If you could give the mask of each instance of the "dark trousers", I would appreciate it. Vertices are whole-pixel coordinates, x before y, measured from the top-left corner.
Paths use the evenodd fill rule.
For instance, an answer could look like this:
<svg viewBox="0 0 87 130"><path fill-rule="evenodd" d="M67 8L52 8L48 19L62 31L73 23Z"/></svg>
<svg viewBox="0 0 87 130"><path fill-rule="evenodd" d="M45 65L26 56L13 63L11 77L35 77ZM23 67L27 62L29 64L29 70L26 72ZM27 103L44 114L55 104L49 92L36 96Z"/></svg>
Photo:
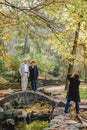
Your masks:
<svg viewBox="0 0 87 130"><path fill-rule="evenodd" d="M32 79L31 82L31 86L33 91L37 91L37 86L38 88L37 83L37 79Z"/></svg>
<svg viewBox="0 0 87 130"><path fill-rule="evenodd" d="M70 106L70 101L67 101L65 107L65 112L68 113L68 110ZM79 102L75 102L76 113L78 114L79 112Z"/></svg>

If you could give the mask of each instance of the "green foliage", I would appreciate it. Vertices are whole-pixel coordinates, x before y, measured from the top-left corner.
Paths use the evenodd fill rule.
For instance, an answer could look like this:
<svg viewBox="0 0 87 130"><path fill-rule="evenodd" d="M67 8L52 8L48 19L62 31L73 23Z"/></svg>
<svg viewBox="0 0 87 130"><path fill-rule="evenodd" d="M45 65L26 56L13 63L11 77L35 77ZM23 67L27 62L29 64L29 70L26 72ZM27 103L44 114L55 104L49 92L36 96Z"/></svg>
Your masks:
<svg viewBox="0 0 87 130"><path fill-rule="evenodd" d="M4 61L0 60L0 73L1 73L5 70L5 66Z"/></svg>
<svg viewBox="0 0 87 130"><path fill-rule="evenodd" d="M15 52L21 55L22 53L23 55L23 45L21 44L22 45L19 44L15 46ZM20 51L19 52L19 50L20 50Z"/></svg>
<svg viewBox="0 0 87 130"><path fill-rule="evenodd" d="M20 76L17 74L19 73L12 70L6 70L2 72L2 77L5 81L6 79L6 82L16 82L14 81L18 82Z"/></svg>
<svg viewBox="0 0 87 130"><path fill-rule="evenodd" d="M49 74L51 74L55 77L57 77L59 74L59 67L57 66L55 66L53 70L54 71L49 72Z"/></svg>
<svg viewBox="0 0 87 130"><path fill-rule="evenodd" d="M56 62L54 56L50 56L48 59L48 55L47 55L44 53L40 54L37 54L32 56L33 59L35 59L37 64L40 71L41 72L46 72L46 73L50 71L52 71L55 66Z"/></svg>
<svg viewBox="0 0 87 130"><path fill-rule="evenodd" d="M21 62L20 57L18 57L18 55L15 55L15 56L14 55L13 56L11 56L11 58L10 58L10 65L9 64L10 72L12 73L10 75L8 74L8 77L7 78L10 82L19 82L20 81L19 66ZM10 76L10 75L12 75ZM10 78L11 77L11 78Z"/></svg>
<svg viewBox="0 0 87 130"><path fill-rule="evenodd" d="M20 63L20 61L18 57L19 56L12 56L10 60L10 68L15 71L18 71Z"/></svg>
<svg viewBox="0 0 87 130"><path fill-rule="evenodd" d="M31 124L27 125L23 123L21 124L19 124L18 128L21 130L42 130L46 127L48 126L48 122L44 121L33 121Z"/></svg>
<svg viewBox="0 0 87 130"><path fill-rule="evenodd" d="M8 81L2 77L0 75L0 83L7 83Z"/></svg>

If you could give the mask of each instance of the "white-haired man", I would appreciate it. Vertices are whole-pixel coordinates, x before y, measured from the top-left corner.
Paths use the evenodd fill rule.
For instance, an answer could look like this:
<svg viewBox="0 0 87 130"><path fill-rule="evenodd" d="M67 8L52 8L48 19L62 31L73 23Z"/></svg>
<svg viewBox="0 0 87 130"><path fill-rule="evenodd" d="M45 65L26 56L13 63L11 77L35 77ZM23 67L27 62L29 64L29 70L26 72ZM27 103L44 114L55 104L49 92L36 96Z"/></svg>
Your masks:
<svg viewBox="0 0 87 130"><path fill-rule="evenodd" d="M21 85L22 91L24 91L25 92L27 88L28 83L29 71L29 67L27 58L25 58L23 64L22 62L19 68L19 70L21 77Z"/></svg>

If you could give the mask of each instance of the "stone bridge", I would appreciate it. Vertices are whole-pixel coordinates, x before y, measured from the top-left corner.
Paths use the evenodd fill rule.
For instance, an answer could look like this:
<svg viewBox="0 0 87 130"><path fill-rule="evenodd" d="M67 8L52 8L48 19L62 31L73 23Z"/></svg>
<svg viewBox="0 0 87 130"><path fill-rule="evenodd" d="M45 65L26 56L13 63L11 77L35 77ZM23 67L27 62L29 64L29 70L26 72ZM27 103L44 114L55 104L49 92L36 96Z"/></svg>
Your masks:
<svg viewBox="0 0 87 130"><path fill-rule="evenodd" d="M19 102L19 104L23 104L23 103L28 105L32 103L34 103L34 101L39 100L44 101L42 102L47 102L51 105L53 106L57 105L58 106L59 105L60 107L61 102L61 100L60 102L57 98L57 100L44 94L40 92L36 92L28 91L24 93L25 92L20 91L18 92L17 92L10 94L9 95L4 97L4 98L0 100L0 105L4 104L8 102L12 102L15 101L15 100Z"/></svg>

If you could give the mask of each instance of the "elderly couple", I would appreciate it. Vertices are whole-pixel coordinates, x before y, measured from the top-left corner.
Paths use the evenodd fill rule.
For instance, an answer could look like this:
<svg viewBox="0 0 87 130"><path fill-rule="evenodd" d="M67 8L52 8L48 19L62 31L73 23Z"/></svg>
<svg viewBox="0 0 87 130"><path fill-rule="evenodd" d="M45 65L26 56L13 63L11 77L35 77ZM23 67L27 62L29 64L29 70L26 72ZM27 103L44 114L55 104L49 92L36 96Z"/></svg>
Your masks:
<svg viewBox="0 0 87 130"><path fill-rule="evenodd" d="M31 60L30 64L32 65L30 66L29 67L28 62L27 58L25 58L23 64L22 62L19 68L19 70L21 77L21 85L22 91L24 91L25 92L27 88L28 83L28 79L30 79L31 83L31 86L33 91L37 91L37 85L38 73L38 69L36 65L35 60Z"/></svg>

